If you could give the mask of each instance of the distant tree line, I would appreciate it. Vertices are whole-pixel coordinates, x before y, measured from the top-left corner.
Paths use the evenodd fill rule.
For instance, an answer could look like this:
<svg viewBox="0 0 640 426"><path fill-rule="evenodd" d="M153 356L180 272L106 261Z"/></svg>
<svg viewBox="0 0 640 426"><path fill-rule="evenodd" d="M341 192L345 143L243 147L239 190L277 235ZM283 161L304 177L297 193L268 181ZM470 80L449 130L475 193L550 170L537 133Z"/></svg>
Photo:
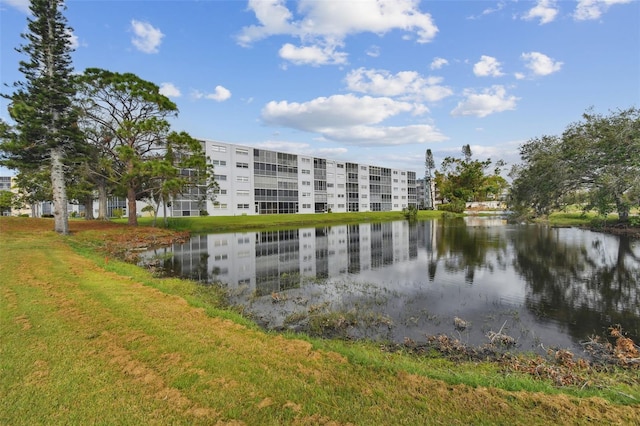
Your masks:
<svg viewBox="0 0 640 426"><path fill-rule="evenodd" d="M594 210L604 216L615 211L621 221L629 220L630 210L640 204L640 110L632 107L603 115L588 111L582 115L582 120L569 125L560 136L543 136L532 139L520 147L522 163L513 167L510 174L513 179L509 202L513 209L523 215L541 216L573 204L580 204L585 211Z"/></svg>
<svg viewBox="0 0 640 426"><path fill-rule="evenodd" d="M29 31L21 35L27 42L16 50L28 57L18 65L25 80L13 84L13 93L1 95L9 100L9 114L14 123L0 122L0 164L17 171L17 182L22 200L28 204L51 200L54 205L55 231L64 234L68 233L68 201L73 200L86 206L87 219L93 218L93 199L98 198L98 219L105 219L107 198L111 196L127 197L128 224L137 225L136 200L148 200L154 207L156 214L161 205L164 209L171 198L185 193L203 203L207 199L213 199L213 191L216 187L211 166L207 162L201 144L186 133L171 131L169 119L178 113L177 106L161 93L158 86L129 73L121 74L91 67L79 75L74 75L71 60L70 29L62 12L65 8L62 0L31 0L31 16L27 18Z"/></svg>

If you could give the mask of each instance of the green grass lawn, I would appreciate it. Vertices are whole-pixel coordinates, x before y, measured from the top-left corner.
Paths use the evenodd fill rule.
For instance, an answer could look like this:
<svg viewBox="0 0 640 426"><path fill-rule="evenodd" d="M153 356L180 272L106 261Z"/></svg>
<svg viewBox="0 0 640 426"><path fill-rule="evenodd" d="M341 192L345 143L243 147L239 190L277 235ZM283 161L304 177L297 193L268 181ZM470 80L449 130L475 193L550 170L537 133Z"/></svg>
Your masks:
<svg viewBox="0 0 640 426"><path fill-rule="evenodd" d="M495 363L454 361L435 354L415 355L402 351L388 352L375 343L316 339L264 332L236 313L225 310L215 292L202 293L202 287L192 281L156 278L143 269L95 253L79 229L67 238L54 234L50 220L0 218L2 241L0 264L0 424L12 425L103 424L185 424L306 425L310 424L363 425L493 424L528 425L591 423L598 424L640 424L640 381L636 371L611 367L605 372L575 370L584 378L580 384L559 387L556 383L516 369L506 369ZM106 238L119 227L101 227L91 238Z"/></svg>
<svg viewBox="0 0 640 426"><path fill-rule="evenodd" d="M398 220L405 220L403 212L359 212L357 213L293 214L271 215L209 216L172 218L168 218L169 228L177 230L186 230L194 233L213 232L223 232L247 229L252 230L271 228L281 228L307 226L317 226L335 224L344 224L360 222L374 222ZM425 211L418 212L418 219L425 219L442 217L443 211ZM151 225L154 219L150 217L143 217L139 219L139 225ZM158 218L157 222L160 227L163 222L163 218ZM117 223L126 223L126 219L117 219Z"/></svg>

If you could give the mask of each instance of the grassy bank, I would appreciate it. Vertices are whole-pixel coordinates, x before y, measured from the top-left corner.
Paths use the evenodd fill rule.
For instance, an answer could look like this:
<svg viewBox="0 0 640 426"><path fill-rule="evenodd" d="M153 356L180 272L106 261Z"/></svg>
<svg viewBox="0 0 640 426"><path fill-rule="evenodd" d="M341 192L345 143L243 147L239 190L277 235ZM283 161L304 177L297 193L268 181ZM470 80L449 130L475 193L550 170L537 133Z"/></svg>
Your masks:
<svg viewBox="0 0 640 426"><path fill-rule="evenodd" d="M404 220L404 212L363 212L361 213L341 213L307 214L265 215L227 216L218 217L216 216L168 218L169 229L189 231L194 233L213 232L224 232L240 230L256 230L268 228L279 228L346 224L360 222L377 222L397 220ZM437 211L419 211L418 215L419 219L437 218L442 216L443 212ZM147 217L138 219L141 225L151 225L154 218ZM158 225L162 225L162 219L158 218ZM119 223L127 223L123 218Z"/></svg>
<svg viewBox="0 0 640 426"><path fill-rule="evenodd" d="M222 309L217 294L185 280L155 278L146 271L95 252L98 242L123 233L121 226L72 221L72 237L61 237L50 231L54 225L48 220L0 218L1 249L0 272L0 424L22 425L45 424L240 424L255 425L308 424L521 424L526 425L583 423L632 424L640 423L640 384L636 371L624 371L612 367L608 373L585 373L584 383L566 388L515 370L506 371L494 363L453 362L438 356L413 356L402 351L388 352L373 344L309 339L299 336L282 336L261 331L238 315Z"/></svg>

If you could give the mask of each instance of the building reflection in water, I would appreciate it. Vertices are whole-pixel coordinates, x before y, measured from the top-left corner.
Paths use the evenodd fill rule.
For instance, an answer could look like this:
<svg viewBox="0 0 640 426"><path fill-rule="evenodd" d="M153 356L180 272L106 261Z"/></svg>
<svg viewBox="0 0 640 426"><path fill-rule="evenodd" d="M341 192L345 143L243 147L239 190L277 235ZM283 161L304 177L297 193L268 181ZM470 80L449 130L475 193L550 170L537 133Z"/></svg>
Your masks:
<svg viewBox="0 0 640 426"><path fill-rule="evenodd" d="M304 279L323 279L349 274L354 274L418 257L418 238L430 241L429 236L419 235L411 229L414 225L401 221L380 223L371 223L257 232L201 235L192 237L189 242L164 250L154 251L153 256L166 252L173 252L173 256L165 261L164 267L173 274L209 283L216 281L224 283L231 287L238 286L249 287L258 296L299 287Z"/></svg>

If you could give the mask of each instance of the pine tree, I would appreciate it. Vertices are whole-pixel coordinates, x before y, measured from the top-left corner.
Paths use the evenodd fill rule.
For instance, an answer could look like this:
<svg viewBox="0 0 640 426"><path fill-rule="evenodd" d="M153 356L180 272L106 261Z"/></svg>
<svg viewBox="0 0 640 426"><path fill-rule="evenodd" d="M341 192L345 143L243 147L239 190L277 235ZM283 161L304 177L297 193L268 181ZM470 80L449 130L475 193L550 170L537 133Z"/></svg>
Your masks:
<svg viewBox="0 0 640 426"><path fill-rule="evenodd" d="M16 50L29 58L20 62L19 69L24 75L25 81L14 83L14 94L4 96L10 100L9 113L14 122L12 137L3 139L0 148L3 154L3 164L24 173L46 167L52 182L55 224L54 228L57 233L69 234L66 187L65 182L65 167L70 158L76 155L82 139L77 126L77 113L72 102L75 92L72 79L71 44L70 35L72 30L68 26L62 12L65 8L62 0L32 0L30 6L31 16L27 18L28 24L28 32L21 35L27 42Z"/></svg>

